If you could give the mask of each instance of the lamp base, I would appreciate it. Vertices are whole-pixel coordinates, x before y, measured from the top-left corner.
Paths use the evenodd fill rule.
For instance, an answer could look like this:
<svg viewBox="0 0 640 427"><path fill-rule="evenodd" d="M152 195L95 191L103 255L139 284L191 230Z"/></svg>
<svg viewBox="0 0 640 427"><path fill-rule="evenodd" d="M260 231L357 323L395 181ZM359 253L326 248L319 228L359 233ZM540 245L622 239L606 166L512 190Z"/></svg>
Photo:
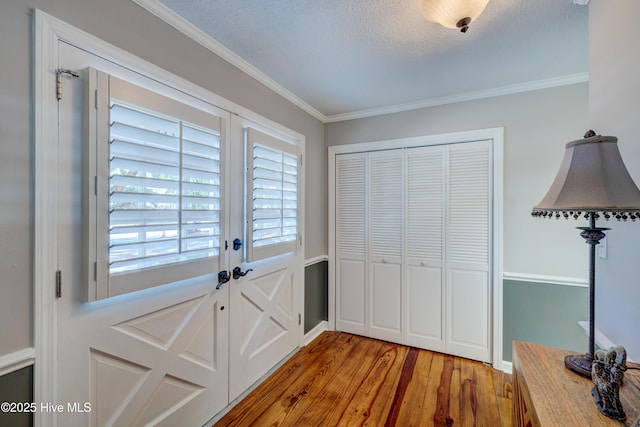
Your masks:
<svg viewBox="0 0 640 427"><path fill-rule="evenodd" d="M573 372L585 377L591 379L591 370L593 359L590 354L580 354L578 355L569 355L565 356L564 361L565 367Z"/></svg>

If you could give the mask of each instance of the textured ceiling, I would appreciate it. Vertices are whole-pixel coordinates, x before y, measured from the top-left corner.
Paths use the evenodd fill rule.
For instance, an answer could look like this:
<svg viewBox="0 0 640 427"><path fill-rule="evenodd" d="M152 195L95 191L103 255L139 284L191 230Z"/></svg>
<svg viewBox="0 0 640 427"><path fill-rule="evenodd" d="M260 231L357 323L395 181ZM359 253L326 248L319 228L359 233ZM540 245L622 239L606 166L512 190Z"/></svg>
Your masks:
<svg viewBox="0 0 640 427"><path fill-rule="evenodd" d="M574 5L572 0L491 0L482 15L473 23L466 34L426 21L420 13L420 0L161 0L164 4L325 116L333 116L468 94L509 86L586 73L588 69L588 7Z"/></svg>

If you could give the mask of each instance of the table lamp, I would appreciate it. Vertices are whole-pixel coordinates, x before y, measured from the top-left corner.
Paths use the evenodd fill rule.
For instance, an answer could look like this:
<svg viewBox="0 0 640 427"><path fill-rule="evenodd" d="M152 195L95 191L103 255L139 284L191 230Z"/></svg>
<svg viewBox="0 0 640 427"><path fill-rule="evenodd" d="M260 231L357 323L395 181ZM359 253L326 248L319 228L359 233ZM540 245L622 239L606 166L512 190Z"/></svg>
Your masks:
<svg viewBox="0 0 640 427"><path fill-rule="evenodd" d="M629 174L618 149L616 137L596 135L594 131L588 131L583 139L572 141L566 144L566 151L559 170L549 190L543 199L532 211L533 217L560 218L578 218L582 216L589 220L589 227L576 227L582 231L581 235L590 246L589 270L589 350L587 354L571 355L565 356L565 366L570 370L591 379L591 367L594 353L595 313L595 247L605 235L604 231L610 229L596 227L596 220L602 218L607 219L613 218L624 221L640 219L640 191Z"/></svg>

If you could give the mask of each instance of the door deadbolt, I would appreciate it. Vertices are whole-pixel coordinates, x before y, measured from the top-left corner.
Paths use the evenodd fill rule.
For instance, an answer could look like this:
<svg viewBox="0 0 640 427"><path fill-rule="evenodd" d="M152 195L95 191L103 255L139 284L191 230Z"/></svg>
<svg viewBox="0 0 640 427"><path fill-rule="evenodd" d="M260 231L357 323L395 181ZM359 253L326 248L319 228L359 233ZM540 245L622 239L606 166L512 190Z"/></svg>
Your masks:
<svg viewBox="0 0 640 427"><path fill-rule="evenodd" d="M238 238L237 238L233 240L233 250L236 251L240 250L242 247L242 240Z"/></svg>

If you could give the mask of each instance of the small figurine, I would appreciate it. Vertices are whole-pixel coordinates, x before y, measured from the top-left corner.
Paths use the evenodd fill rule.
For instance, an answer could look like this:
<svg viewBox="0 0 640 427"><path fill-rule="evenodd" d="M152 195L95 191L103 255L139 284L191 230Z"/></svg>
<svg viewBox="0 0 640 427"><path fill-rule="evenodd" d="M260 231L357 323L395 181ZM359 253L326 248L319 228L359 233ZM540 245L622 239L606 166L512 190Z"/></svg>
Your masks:
<svg viewBox="0 0 640 427"><path fill-rule="evenodd" d="M593 395L597 406L601 413L610 418L621 421L626 420L626 415L622 407L619 395L619 391L623 381L624 373L626 369L626 351L621 345L617 347L613 347L608 350L597 350L594 354L594 359L592 365L592 378L595 385L592 390Z"/></svg>

